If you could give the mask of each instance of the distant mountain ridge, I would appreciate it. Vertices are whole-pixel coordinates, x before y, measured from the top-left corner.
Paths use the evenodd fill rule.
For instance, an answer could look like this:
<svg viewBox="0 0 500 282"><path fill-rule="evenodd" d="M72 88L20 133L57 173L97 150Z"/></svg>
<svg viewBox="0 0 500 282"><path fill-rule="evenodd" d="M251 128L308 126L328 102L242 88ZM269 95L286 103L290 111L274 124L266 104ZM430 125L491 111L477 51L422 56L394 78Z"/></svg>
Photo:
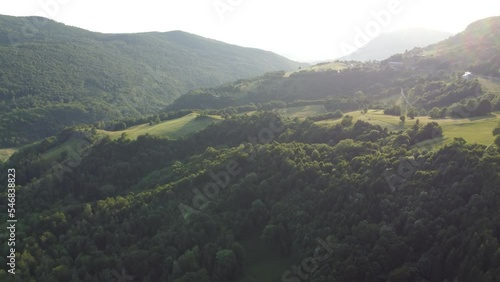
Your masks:
<svg viewBox="0 0 500 282"><path fill-rule="evenodd" d="M178 97L192 89L216 85L273 71L297 69L301 64L268 51L232 45L180 31L127 34L102 34L64 25L45 18L0 16L0 124L0 146L14 146L52 135L67 126L153 113L164 107Z"/></svg>
<svg viewBox="0 0 500 282"><path fill-rule="evenodd" d="M340 60L353 60L357 61L380 60L386 59L392 55L397 53L401 53L416 47L424 47L445 39L453 35L452 33L418 28L410 28L412 29L401 30L388 33L384 33L372 40L362 47L351 54L350 54L339 59Z"/></svg>

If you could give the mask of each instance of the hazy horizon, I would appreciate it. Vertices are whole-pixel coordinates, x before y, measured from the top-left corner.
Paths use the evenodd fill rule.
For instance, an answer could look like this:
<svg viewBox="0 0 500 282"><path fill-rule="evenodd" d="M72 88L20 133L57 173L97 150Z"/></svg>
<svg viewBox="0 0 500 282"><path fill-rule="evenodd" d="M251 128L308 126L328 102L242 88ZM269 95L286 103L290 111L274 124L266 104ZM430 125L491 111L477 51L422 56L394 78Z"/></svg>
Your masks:
<svg viewBox="0 0 500 282"><path fill-rule="evenodd" d="M360 47L367 40L359 40L360 37L372 39L383 33L412 28L422 28L447 32L455 34L465 29L467 25L477 20L495 15L494 11L500 11L500 3L483 0L479 0L472 8L470 3L446 1L436 3L429 0L417 1L406 0L364 1L348 2L340 4L321 0L314 2L278 0L270 3L259 0L252 1L236 0L213 0L201 1L197 7L192 2L176 0L163 3L149 0L138 3L114 0L101 3L94 0L83 2L68 0L32 0L20 2L9 0L0 3L0 14L15 16L43 16L65 24L96 32L111 33L163 32L180 30L232 44L271 51L297 61L310 62L337 58L346 55L347 50Z"/></svg>

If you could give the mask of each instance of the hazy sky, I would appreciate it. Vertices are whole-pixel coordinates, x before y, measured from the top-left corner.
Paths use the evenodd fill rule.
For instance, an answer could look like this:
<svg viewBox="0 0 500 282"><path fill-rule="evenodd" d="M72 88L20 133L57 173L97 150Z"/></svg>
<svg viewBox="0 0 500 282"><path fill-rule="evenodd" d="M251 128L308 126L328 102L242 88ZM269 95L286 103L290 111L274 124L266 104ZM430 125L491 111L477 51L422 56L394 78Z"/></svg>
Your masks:
<svg viewBox="0 0 500 282"><path fill-rule="evenodd" d="M269 50L296 60L305 61L332 59L343 55L351 47L357 48L368 38L373 38L381 32L385 32L412 27L420 27L457 33L463 30L470 23L479 19L500 14L500 1L492 0L459 1L443 0L354 0L337 1L333 0L166 0L161 1L145 0L140 1L118 0L0 0L0 14L20 16L36 15L50 18L63 23L93 31L112 33L182 30L233 44Z"/></svg>

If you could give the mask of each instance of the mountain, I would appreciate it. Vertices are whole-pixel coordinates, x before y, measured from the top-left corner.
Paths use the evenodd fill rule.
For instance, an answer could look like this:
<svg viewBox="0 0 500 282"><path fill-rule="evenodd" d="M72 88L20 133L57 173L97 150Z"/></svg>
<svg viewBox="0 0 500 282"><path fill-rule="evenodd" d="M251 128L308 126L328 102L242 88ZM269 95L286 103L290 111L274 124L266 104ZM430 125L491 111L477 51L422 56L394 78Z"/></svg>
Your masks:
<svg viewBox="0 0 500 282"><path fill-rule="evenodd" d="M416 48L403 55L404 58L414 57L419 58L418 64L423 65L438 65L444 68L468 71L488 76L500 77L500 16L496 16L476 21L472 23L462 32L448 39L424 48Z"/></svg>
<svg viewBox="0 0 500 282"><path fill-rule="evenodd" d="M353 60L357 61L380 60L386 59L392 55L397 53L401 53L416 47L424 47L445 39L451 36L451 33L426 29L416 28L401 30L388 33L384 33L372 40L362 47L350 54L339 59L340 60Z"/></svg>
<svg viewBox="0 0 500 282"><path fill-rule="evenodd" d="M0 133L0 146L14 146L55 134L65 126L120 118L124 116L136 116L155 112L189 90L206 86L211 86L272 71L295 69L302 65L270 52L232 45L180 31L130 34L103 34L72 27L39 17L20 17L0 16Z"/></svg>

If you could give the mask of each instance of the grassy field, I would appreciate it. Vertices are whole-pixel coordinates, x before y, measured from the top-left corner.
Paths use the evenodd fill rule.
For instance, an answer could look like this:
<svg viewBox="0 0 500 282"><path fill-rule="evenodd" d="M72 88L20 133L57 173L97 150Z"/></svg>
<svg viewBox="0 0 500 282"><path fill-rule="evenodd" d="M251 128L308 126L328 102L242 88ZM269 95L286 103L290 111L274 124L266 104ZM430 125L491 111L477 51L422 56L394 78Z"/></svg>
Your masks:
<svg viewBox="0 0 500 282"><path fill-rule="evenodd" d="M124 133L126 133L127 138L135 140L138 136L148 134L176 139L182 137L187 136L205 128L214 122L220 121L222 118L219 116L207 116L209 117L197 120L198 114L192 113L177 119L167 121L154 125L144 124L131 127L121 131L110 131L98 130L98 134L107 135L113 139L117 139Z"/></svg>
<svg viewBox="0 0 500 282"><path fill-rule="evenodd" d="M291 108L278 109L277 111L287 117L293 118L297 117L300 118L304 118L312 116L319 114L322 114L327 112L323 105L310 105L309 106L289 107Z"/></svg>
<svg viewBox="0 0 500 282"><path fill-rule="evenodd" d="M247 274L238 282L270 282L281 281L281 277L285 271L289 270L292 265L291 259L287 257L283 257L279 255L278 251L273 251L263 242L257 237L252 239L242 243L242 244L247 251L247 261L245 269Z"/></svg>
<svg viewBox="0 0 500 282"><path fill-rule="evenodd" d="M122 131L110 131L98 130L98 134L102 136L107 135L114 139L118 139L124 133L126 133L127 138L134 140L141 135L148 134L176 139L182 137L187 136L205 128L214 122L220 121L222 118L219 116L208 116L207 118L197 119L198 115L199 114L193 113L177 119L167 121L154 125L144 124L128 128ZM55 161L60 158L62 153L66 151L71 155L82 150L80 147L87 145L87 142L76 138L72 138L45 153L40 157L49 161ZM5 148L0 150L0 161L5 161L20 148Z"/></svg>
<svg viewBox="0 0 500 282"><path fill-rule="evenodd" d="M5 149L0 149L0 162L6 161L8 159L19 149L17 148L3 148Z"/></svg>
<svg viewBox="0 0 500 282"><path fill-rule="evenodd" d="M166 137L173 139L189 135L207 127L209 125L216 121L219 121L221 118L217 116L210 116L204 119L196 119L198 114L193 113L177 119L167 121L154 125L144 124L132 127L122 131L110 131L98 130L98 134L102 136L107 135L114 139L118 139L124 133L126 133L127 138L135 140L140 135L148 134ZM70 154L76 154L84 148L78 148L87 145L85 141L73 138L64 143L48 151L42 155L42 158L46 160L53 161L57 160L65 150Z"/></svg>
<svg viewBox="0 0 500 282"><path fill-rule="evenodd" d="M41 157L42 158L49 161L55 161L60 158L62 153L66 151L67 153L68 151L69 156L72 156L83 149L83 147L89 144L90 143L83 140L74 138L71 138L62 144L44 153Z"/></svg>
<svg viewBox="0 0 500 282"><path fill-rule="evenodd" d="M310 67L305 70L308 71L321 71L338 70L342 70L347 68L348 67L345 63L339 62L329 62L325 64L318 64Z"/></svg>
<svg viewBox="0 0 500 282"><path fill-rule="evenodd" d="M363 114L359 111L345 113L354 117L354 121L361 120L377 125L379 125L383 128L387 126L388 130L395 131L409 128L415 124L416 119L419 119L420 123L423 124L434 121L439 123L443 130L444 139L434 140L435 145L439 147L452 142L455 137L460 137L471 143L476 143L486 145L490 145L494 140L492 133L493 129L500 126L500 112L493 113L489 116L478 117L463 119L445 118L447 119L431 119L428 117L418 117L414 120L407 119L403 125L397 116L392 116L384 115L382 110L369 110L367 114ZM336 119L316 122L319 124L331 125L339 123L342 119Z"/></svg>
<svg viewBox="0 0 500 282"><path fill-rule="evenodd" d="M482 88L487 91L493 93L500 94L500 79L497 78L479 77L478 80L481 84Z"/></svg>
<svg viewBox="0 0 500 282"><path fill-rule="evenodd" d="M302 71L311 72L331 71L331 70L335 71L342 70L348 68L348 67L345 63L337 62L330 62L323 64L319 64L305 68L301 69L302 70L288 72L283 76L288 78L291 74Z"/></svg>

